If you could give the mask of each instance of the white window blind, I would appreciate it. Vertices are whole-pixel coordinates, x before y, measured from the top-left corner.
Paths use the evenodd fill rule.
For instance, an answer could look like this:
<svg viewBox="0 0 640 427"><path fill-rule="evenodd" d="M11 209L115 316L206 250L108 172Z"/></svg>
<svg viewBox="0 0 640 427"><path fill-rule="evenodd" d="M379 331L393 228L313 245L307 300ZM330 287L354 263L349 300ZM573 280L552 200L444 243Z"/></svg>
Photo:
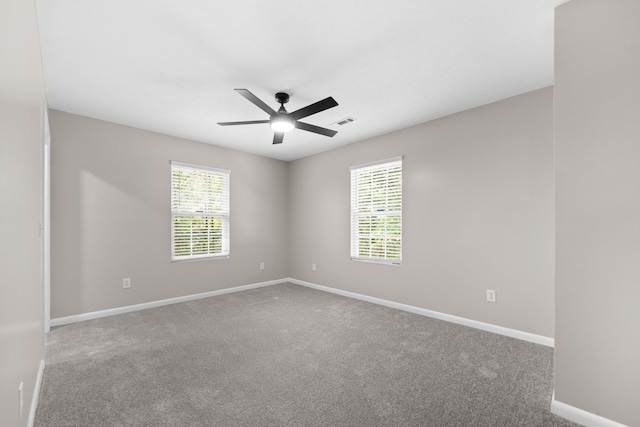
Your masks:
<svg viewBox="0 0 640 427"><path fill-rule="evenodd" d="M373 261L400 265L402 257L402 158L394 158L380 163L351 167L351 259Z"/></svg>
<svg viewBox="0 0 640 427"><path fill-rule="evenodd" d="M172 260L183 260L210 257L229 257L229 191L230 171L193 165L171 161L171 180Z"/></svg>

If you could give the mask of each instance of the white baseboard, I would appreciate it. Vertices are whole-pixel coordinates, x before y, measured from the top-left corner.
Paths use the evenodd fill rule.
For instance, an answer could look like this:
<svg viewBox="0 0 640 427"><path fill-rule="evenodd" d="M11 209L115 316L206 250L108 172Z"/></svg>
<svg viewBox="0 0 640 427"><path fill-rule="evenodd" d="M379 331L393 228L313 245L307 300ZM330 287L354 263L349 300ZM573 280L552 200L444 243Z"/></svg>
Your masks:
<svg viewBox="0 0 640 427"><path fill-rule="evenodd" d="M114 315L127 313L162 306L189 301L231 293L244 291L257 288L279 284L284 282L288 279L280 279L235 287L195 294L178 297L155 301L116 308L51 319L50 326L57 326Z"/></svg>
<svg viewBox="0 0 640 427"><path fill-rule="evenodd" d="M589 427L628 427L625 425L603 417L572 406L558 401L554 397L551 402L551 413L552 413L568 420Z"/></svg>
<svg viewBox="0 0 640 427"><path fill-rule="evenodd" d="M38 404L40 390L41 388L43 376L45 365L45 360L41 359L38 371L30 406L29 415L27 423L27 427L33 427L35 421L35 417Z"/></svg>
<svg viewBox="0 0 640 427"><path fill-rule="evenodd" d="M547 337L482 322L395 302L303 281L291 278L280 279L196 294L145 303L57 318L51 320L51 326L57 326L119 314L204 298L268 286L287 282L364 301L450 322L478 329L551 347L554 347L554 339Z"/></svg>
<svg viewBox="0 0 640 427"><path fill-rule="evenodd" d="M469 319L417 307L364 295L338 289L316 284L295 279L289 278L289 282L319 290L333 293L348 297L413 313L446 321L506 336L523 340L550 347L554 347L554 339L549 337L534 334Z"/></svg>

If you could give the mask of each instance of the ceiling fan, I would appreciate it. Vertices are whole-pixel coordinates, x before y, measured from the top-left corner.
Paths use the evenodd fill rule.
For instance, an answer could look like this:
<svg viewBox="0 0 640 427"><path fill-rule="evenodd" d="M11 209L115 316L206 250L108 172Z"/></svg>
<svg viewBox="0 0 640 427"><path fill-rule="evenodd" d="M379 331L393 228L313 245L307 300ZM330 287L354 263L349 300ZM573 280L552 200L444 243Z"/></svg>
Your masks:
<svg viewBox="0 0 640 427"><path fill-rule="evenodd" d="M276 101L281 104L277 112L270 107L247 89L234 89L240 94L259 108L266 112L271 117L267 120L263 120L232 122L218 122L220 126L258 124L269 123L274 132L273 144L279 144L283 142L284 134L295 128L331 137L335 135L337 131L332 130L302 122L298 120L339 105L331 96L290 113L287 112L283 105L289 101L289 95L283 92L279 92L275 94Z"/></svg>

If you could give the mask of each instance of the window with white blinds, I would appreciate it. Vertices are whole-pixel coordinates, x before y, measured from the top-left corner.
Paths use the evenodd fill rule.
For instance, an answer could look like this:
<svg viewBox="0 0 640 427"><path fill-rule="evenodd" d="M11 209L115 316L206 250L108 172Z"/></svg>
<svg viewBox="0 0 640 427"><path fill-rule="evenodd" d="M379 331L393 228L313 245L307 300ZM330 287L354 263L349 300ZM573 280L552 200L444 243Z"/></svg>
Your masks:
<svg viewBox="0 0 640 427"><path fill-rule="evenodd" d="M373 164L351 167L351 259L371 261L400 265L402 257L402 158L398 157Z"/></svg>
<svg viewBox="0 0 640 427"><path fill-rule="evenodd" d="M173 261L192 259L229 256L229 191L230 171L176 162L171 162L171 200L172 242L171 252Z"/></svg>

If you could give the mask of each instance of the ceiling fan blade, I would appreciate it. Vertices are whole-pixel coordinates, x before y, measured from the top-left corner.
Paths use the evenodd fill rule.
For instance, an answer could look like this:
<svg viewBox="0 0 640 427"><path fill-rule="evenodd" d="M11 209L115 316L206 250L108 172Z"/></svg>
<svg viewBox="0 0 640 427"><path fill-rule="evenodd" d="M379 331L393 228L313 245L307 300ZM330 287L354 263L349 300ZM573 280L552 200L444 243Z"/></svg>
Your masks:
<svg viewBox="0 0 640 427"><path fill-rule="evenodd" d="M246 89L233 89L237 92L258 107L264 111L271 116L276 115L276 111L274 110L248 90Z"/></svg>
<svg viewBox="0 0 640 427"><path fill-rule="evenodd" d="M337 106L338 104L331 96L322 100L304 107L289 114L292 117L296 120L309 116L333 107Z"/></svg>
<svg viewBox="0 0 640 427"><path fill-rule="evenodd" d="M296 122L295 128L296 126L296 128L316 133L330 137L333 137L336 133L337 135L337 131L305 123L301 122Z"/></svg>
<svg viewBox="0 0 640 427"><path fill-rule="evenodd" d="M283 132L274 132L274 135L273 144L280 144L283 142L284 134Z"/></svg>
<svg viewBox="0 0 640 427"><path fill-rule="evenodd" d="M268 123L271 121L267 120L257 120L255 121L248 121L228 122L218 122L217 124L221 126L239 125L258 124Z"/></svg>

